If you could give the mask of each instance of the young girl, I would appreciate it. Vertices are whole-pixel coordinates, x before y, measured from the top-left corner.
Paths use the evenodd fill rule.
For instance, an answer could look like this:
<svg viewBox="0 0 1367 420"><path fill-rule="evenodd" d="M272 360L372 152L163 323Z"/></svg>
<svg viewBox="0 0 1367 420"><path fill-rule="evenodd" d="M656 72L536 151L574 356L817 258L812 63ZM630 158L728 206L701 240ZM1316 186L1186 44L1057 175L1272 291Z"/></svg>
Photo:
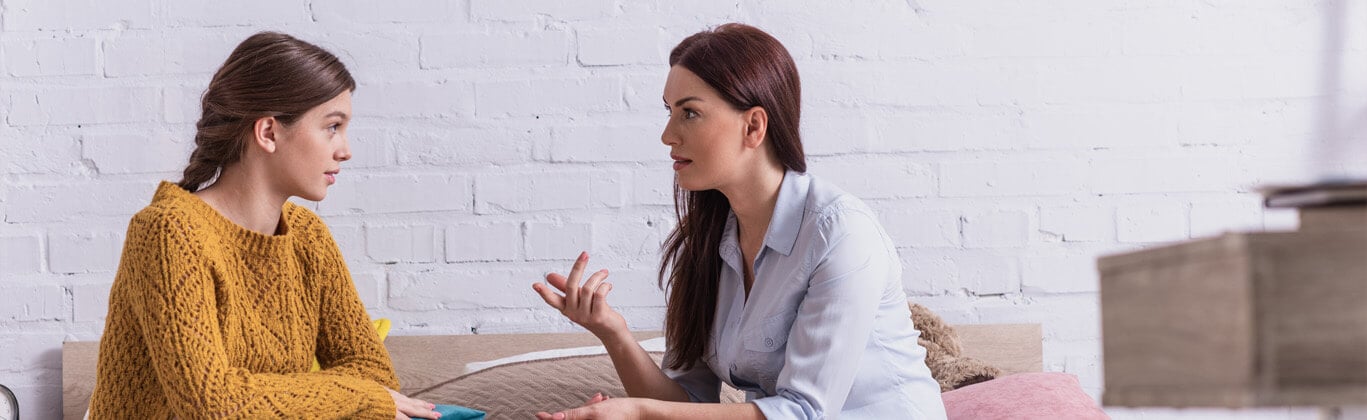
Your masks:
<svg viewBox="0 0 1367 420"><path fill-rule="evenodd" d="M380 418L437 417L431 404L396 394L399 385L386 351L370 323L339 250L322 220L315 213L287 201L291 196L321 201L350 154L346 134L355 82L337 57L316 46L280 33L259 33L240 43L217 72L202 98L202 115L197 124L196 148L179 184L161 182L150 204L130 221L102 340L91 412L92 418ZM315 355L323 370L308 373Z"/></svg>
<svg viewBox="0 0 1367 420"><path fill-rule="evenodd" d="M667 239L660 275L669 284L665 331L667 346L663 369L633 340L622 317L605 303L611 287L604 269L580 283L588 257L582 253L567 277L552 273L546 278L563 296L540 283L533 286L544 300L603 341L630 398L606 399L597 397L581 408L539 416L544 419L619 418L757 418L937 419L946 417L937 385L924 362L925 349L919 346L902 287L900 259L874 213L856 198L807 173L799 132L800 81L792 58L777 40L752 26L729 24L685 38L672 52L663 98L670 117L661 137L675 163L678 225ZM718 401L721 381L747 392L747 404L695 404Z"/></svg>

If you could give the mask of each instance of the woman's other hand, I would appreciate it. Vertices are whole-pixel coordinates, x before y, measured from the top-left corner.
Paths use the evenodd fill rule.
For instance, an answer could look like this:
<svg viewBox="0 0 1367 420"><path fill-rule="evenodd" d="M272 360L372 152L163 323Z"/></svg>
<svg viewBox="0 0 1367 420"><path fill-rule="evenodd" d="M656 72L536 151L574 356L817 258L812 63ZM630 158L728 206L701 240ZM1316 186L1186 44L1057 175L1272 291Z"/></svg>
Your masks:
<svg viewBox="0 0 1367 420"><path fill-rule="evenodd" d="M537 414L538 420L575 420L598 419L619 419L632 420L641 418L641 411L639 403L643 400L632 398L611 398L600 394L596 395L579 408L553 413L541 412Z"/></svg>
<svg viewBox="0 0 1367 420"><path fill-rule="evenodd" d="M533 283L533 288L547 304L555 308L572 321L588 330L601 340L606 341L615 335L629 332L624 318L607 304L608 293L612 290L612 284L605 281L609 275L607 270L601 270L594 273L580 284L588 259L587 252L580 254L567 277L558 273L551 273L546 276L547 283L564 294L557 293L542 283Z"/></svg>

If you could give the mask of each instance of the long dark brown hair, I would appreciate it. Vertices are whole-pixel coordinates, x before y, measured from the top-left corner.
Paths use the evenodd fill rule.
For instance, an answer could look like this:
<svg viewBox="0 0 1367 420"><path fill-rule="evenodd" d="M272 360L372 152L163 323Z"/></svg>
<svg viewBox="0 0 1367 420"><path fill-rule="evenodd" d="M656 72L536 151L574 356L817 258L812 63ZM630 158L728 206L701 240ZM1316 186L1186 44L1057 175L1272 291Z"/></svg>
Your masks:
<svg viewBox="0 0 1367 420"><path fill-rule="evenodd" d="M672 50L669 59L670 66L681 66L701 78L735 109L744 111L757 106L767 111L768 123L765 138L780 163L788 170L806 172L806 164L799 133L800 103L800 81L793 58L777 39L754 27L737 23L729 23L687 37ZM664 257L659 270L659 279L662 289L667 282L669 288L665 332L671 348L666 368L689 369L705 355L715 317L722 261L718 251L730 207L729 200L718 190L684 191L676 183L674 189L677 225L663 243Z"/></svg>
<svg viewBox="0 0 1367 420"><path fill-rule="evenodd" d="M282 124L288 125L308 110L329 100L346 91L354 91L356 83L342 62L333 54L317 46L282 33L261 32L251 36L238 45L215 74L201 99L202 114L196 125L195 146L178 186L192 192L197 191L201 185L211 180L220 169L239 160L246 146L248 136L258 118L274 117Z"/></svg>

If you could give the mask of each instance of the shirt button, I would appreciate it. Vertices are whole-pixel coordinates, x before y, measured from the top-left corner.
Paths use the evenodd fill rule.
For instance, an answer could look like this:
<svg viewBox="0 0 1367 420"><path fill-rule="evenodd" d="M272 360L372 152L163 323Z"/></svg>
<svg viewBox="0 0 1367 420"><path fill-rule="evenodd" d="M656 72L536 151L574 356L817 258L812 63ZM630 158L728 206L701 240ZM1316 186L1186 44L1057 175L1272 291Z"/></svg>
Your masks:
<svg viewBox="0 0 1367 420"><path fill-rule="evenodd" d="M766 347L770 348L774 347L773 339L771 338L765 338L765 343Z"/></svg>

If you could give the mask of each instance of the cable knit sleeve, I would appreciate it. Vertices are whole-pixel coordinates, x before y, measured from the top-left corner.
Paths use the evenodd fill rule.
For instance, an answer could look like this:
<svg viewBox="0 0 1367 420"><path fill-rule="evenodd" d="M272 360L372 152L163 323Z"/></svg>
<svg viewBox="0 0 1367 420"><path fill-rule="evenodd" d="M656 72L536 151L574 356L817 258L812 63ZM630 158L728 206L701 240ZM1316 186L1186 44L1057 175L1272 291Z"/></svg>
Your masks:
<svg viewBox="0 0 1367 420"><path fill-rule="evenodd" d="M396 408L383 385L373 380L333 373L264 374L233 367L229 362L218 322L215 286L202 241L196 241L189 224L174 214L141 213L133 219L126 242L125 262L120 265L120 274L137 292L128 294L133 315L139 325L151 364L172 412L181 419L210 418L392 418Z"/></svg>
<svg viewBox="0 0 1367 420"><path fill-rule="evenodd" d="M313 266L305 271L312 271L320 288L319 332L317 340L317 355L322 372L369 379L397 391L400 387L387 351L375 332L338 246L324 223L311 213L304 213L306 236L310 242L306 247L305 264Z"/></svg>

